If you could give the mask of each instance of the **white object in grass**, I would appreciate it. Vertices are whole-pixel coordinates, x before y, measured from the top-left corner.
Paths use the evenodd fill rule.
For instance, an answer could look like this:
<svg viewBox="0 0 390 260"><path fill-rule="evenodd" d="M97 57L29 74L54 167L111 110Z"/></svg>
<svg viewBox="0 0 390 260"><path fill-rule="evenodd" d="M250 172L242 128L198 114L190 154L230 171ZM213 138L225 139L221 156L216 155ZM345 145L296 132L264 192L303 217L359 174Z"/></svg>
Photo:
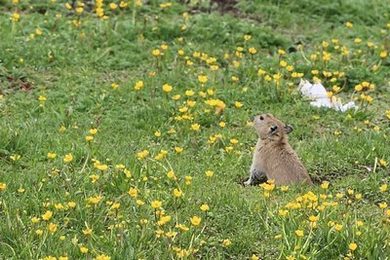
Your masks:
<svg viewBox="0 0 390 260"><path fill-rule="evenodd" d="M348 110L354 108L358 108L353 101L351 101L343 105L340 98L332 97L331 99L328 95L326 90L322 84L320 83L311 84L308 80L301 79L298 88L302 95L310 99L311 100L310 104L315 107L321 107L332 108L338 111L344 112Z"/></svg>

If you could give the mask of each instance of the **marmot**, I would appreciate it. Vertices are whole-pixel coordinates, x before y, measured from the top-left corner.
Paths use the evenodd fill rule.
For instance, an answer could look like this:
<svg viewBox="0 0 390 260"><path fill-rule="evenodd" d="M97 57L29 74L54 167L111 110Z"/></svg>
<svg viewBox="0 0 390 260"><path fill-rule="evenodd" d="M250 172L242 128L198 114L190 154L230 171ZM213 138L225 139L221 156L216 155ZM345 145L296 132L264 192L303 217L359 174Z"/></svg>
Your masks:
<svg viewBox="0 0 390 260"><path fill-rule="evenodd" d="M250 171L250 178L243 184L248 185L253 185L258 180L266 178L274 180L276 185L287 185L295 183L300 183L313 184L305 168L292 148L289 144L287 135L294 129L290 126L285 124L270 114L262 114L254 117L253 123L259 138L253 155L253 159Z"/></svg>

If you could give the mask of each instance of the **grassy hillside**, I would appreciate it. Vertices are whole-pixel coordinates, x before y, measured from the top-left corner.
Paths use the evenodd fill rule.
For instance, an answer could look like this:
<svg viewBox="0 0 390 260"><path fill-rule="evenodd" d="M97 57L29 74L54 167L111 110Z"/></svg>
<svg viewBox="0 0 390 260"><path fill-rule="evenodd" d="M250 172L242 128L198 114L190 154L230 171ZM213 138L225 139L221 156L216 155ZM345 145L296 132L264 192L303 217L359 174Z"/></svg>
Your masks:
<svg viewBox="0 0 390 260"><path fill-rule="evenodd" d="M13 0L0 0L0 259L315 259L387 259L390 254L390 90L390 5L385 1L350 0L346 1L193 1L107 1ZM289 140L317 185L311 187L299 186L279 187L270 182L259 186L243 187L241 181L248 177L252 154L257 137L250 121L251 116L264 112L271 113L294 127ZM345 102L354 100L360 108L343 113L328 109L313 108L297 91L300 78L322 83L333 96Z"/></svg>

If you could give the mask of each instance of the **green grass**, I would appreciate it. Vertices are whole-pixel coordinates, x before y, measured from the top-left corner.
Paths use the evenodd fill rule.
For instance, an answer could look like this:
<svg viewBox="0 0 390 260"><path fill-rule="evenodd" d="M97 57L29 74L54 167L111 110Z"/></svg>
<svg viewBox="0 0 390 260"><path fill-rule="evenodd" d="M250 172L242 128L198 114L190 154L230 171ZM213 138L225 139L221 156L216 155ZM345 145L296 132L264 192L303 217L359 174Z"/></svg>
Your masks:
<svg viewBox="0 0 390 260"><path fill-rule="evenodd" d="M42 259L50 256L91 259L105 255L115 259L167 259L171 258L244 259L260 257L264 259L339 259L386 259L390 252L390 212L383 202L390 204L389 191L384 185L389 185L390 139L390 69L390 9L386 1L239 1L231 13L221 13L216 9L208 13L208 2L191 1L187 6L176 1L166 10L159 7L160 1L150 1L135 9L132 4L122 10L110 11L106 0L104 9L109 18L103 21L87 8L80 16L66 9L63 1L35 3L27 0L16 5L0 0L0 36L0 259ZM247 176L257 136L248 123L250 116L266 111L295 127L289 139L317 185L313 187L292 186L286 191L272 185L244 188L239 184ZM352 98L360 105L359 110L345 113L311 107L297 92L299 77L293 77L292 72L301 72L309 80L319 79L330 92L334 84L342 88L336 95L346 101ZM363 92L374 99L369 103L361 99L354 86L365 81L375 84L375 89ZM222 113L215 113L215 108L204 102L210 99L221 99L226 106ZM157 222L163 214L171 216L171 220L160 227ZM215 56L218 69L214 72L206 61ZM162 209L154 210L151 206L153 200L162 200ZM201 216L201 223L194 227L189 219L194 216ZM98 131L91 142L86 141L90 128ZM136 157L141 150L148 150L150 155L141 160ZM99 195L103 198L95 206L87 199ZM290 72L279 64L282 60L295 67ZM185 194L178 199L171 194L176 187ZM13 11L21 14L18 22L9 21ZM173 85L172 93L162 92L163 84ZM135 83L142 80L145 86L139 91L134 90ZM130 187L138 190L137 199L128 194ZM153 58L153 49L159 49L165 55ZM48 221L41 218L48 210L54 214ZM164 149L168 155L160 160L154 158ZM201 85L198 75L207 75L208 81ZM166 177L169 170L174 170L177 180ZM324 50L332 55L329 61L322 60ZM69 152L74 159L67 164L63 159ZM318 216L319 220L310 226L309 216ZM222 135L213 144L208 140L216 134ZM181 231L176 224L185 224L190 230ZM196 58L196 52L207 53L207 58ZM191 130L191 124L200 124L200 131ZM202 203L209 206L207 213L200 210ZM281 80L277 82L271 78L281 72ZM257 54L248 54L249 47L256 48ZM186 97L186 90L194 90L194 96ZM348 249L351 243L357 243L357 250ZM213 177L205 177L208 170L214 171ZM176 153L174 147L182 147L184 152ZM57 158L49 159L47 153L55 153ZM99 170L99 165L108 165L108 170ZM236 100L244 104L240 109L235 106ZM186 184L186 176L192 176L191 184ZM89 228L93 229L91 236L83 233ZM260 68L266 71L266 75L257 75ZM303 230L303 238L296 235L297 230ZM319 184L328 180L329 189ZM175 95L182 95L178 101L171 99ZM49 223L57 225L50 233ZM68 202L76 202L75 208L69 207ZM73 24L77 19L82 24L78 27ZM353 23L352 29L346 26L347 21ZM111 87L112 83L120 85L116 90ZM238 139L238 144L232 144L230 139ZM322 72L333 72L327 78ZM127 170L116 168L121 163ZM287 54L278 54L278 50L285 50ZM197 102L192 108L188 100ZM252 35L247 42L243 35ZM222 121L227 124L223 128L218 124ZM178 118L187 114L191 119ZM358 220L363 222L362 226L355 225ZM166 43L168 50L160 49ZM80 252L84 246L89 252ZM119 202L119 208L111 207Z"/></svg>

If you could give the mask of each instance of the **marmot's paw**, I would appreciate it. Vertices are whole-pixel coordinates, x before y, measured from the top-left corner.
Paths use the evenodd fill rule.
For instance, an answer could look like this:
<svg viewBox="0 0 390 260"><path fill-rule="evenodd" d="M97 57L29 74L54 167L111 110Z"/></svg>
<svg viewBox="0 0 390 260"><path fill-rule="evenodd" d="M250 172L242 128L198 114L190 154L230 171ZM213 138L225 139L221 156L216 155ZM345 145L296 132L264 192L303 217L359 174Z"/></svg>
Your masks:
<svg viewBox="0 0 390 260"><path fill-rule="evenodd" d="M250 186L251 184L251 182L249 178L247 181L243 182L243 185L246 186Z"/></svg>

